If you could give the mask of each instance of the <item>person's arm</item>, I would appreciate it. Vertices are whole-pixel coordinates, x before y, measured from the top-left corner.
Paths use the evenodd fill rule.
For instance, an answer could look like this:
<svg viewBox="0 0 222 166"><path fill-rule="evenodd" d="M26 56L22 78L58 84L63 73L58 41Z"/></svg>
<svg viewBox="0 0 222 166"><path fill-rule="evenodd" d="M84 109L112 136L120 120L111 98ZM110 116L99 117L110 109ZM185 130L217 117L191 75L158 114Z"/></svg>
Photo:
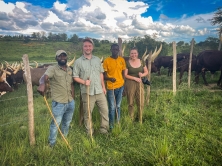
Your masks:
<svg viewBox="0 0 222 166"><path fill-rule="evenodd" d="M100 73L100 75L101 83L104 94L106 94L106 90L104 81L104 77L103 73Z"/></svg>
<svg viewBox="0 0 222 166"><path fill-rule="evenodd" d="M128 75L128 69L126 69L124 73L125 77L125 78L136 81L137 82L141 82L141 78L136 77Z"/></svg>
<svg viewBox="0 0 222 166"><path fill-rule="evenodd" d="M103 75L104 75L104 80L113 82L113 83L117 80L113 77L108 77L106 70Z"/></svg>
<svg viewBox="0 0 222 166"><path fill-rule="evenodd" d="M148 70L146 66L143 67L144 72L142 73L143 72L139 72L139 76L140 78L143 77L147 76L148 72Z"/></svg>
<svg viewBox="0 0 222 166"><path fill-rule="evenodd" d="M89 86L87 85L90 85L90 80L89 79L85 80L82 79L78 77L73 77L74 81L75 81L81 84Z"/></svg>
<svg viewBox="0 0 222 166"><path fill-rule="evenodd" d="M43 74L39 81L39 85L37 89L38 92L43 96L44 96L46 88L46 82L47 82L49 78L48 75L44 74L44 76Z"/></svg>

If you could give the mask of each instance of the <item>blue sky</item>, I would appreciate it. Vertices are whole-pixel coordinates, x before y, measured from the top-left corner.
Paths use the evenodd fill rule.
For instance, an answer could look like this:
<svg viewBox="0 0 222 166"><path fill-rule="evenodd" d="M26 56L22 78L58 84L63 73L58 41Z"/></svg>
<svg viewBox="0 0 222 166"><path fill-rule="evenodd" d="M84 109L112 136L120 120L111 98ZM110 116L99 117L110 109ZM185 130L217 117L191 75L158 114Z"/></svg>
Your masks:
<svg viewBox="0 0 222 166"><path fill-rule="evenodd" d="M142 37L145 35L155 36L156 40L169 42L176 41L176 42L181 41L190 42L193 37L196 42L203 41L208 37L217 37L216 26L212 26L208 20L212 18L215 11L220 7L222 7L222 0L203 0L199 1L195 0L188 0L184 1L174 0L139 0L135 1L129 0L58 0L60 1L52 0L43 1L35 0L23 0L19 1L13 0L0 0L0 34L3 35L8 34L12 35L19 34L31 34L34 32L39 32L66 33L70 35L76 34L80 37L86 37L86 36L103 40L107 40L116 41L119 36L124 40L129 40L135 37Z"/></svg>

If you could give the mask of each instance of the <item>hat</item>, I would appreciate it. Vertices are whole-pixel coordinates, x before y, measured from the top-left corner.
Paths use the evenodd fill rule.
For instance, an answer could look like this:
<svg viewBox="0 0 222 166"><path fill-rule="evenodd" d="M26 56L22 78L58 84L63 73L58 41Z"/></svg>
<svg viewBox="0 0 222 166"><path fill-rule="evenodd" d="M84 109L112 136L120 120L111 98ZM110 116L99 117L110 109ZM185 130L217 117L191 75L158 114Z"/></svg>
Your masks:
<svg viewBox="0 0 222 166"><path fill-rule="evenodd" d="M90 38L85 38L83 41L83 43L87 41L93 44L94 46L94 43L92 39Z"/></svg>
<svg viewBox="0 0 222 166"><path fill-rule="evenodd" d="M56 53L56 57L60 56L62 53L67 55L67 53L63 50L58 50Z"/></svg>

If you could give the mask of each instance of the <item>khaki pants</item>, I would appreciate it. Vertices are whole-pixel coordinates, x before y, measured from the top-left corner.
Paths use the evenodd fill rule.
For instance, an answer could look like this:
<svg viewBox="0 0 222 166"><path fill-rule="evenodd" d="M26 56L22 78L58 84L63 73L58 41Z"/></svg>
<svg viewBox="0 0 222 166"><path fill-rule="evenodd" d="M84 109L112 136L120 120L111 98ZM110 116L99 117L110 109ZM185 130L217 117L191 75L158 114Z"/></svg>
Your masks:
<svg viewBox="0 0 222 166"><path fill-rule="evenodd" d="M138 119L140 116L140 110L141 108L141 113L143 112L144 104L144 86L142 82L140 83L137 82L132 80L126 79L125 86L125 92L127 97L128 107L129 114L132 120L134 120L134 99L136 102L138 115ZM140 95L140 87L141 89L141 98ZM141 84L141 88L140 86Z"/></svg>
<svg viewBox="0 0 222 166"><path fill-rule="evenodd" d="M109 126L108 109L107 101L104 93L93 95L89 95L89 101L90 115L91 119L89 119L88 111L88 107L87 94L86 93L82 94L83 109L84 113L84 124L86 128L87 133L90 134L90 126L93 134L94 129L93 128L92 117L92 113L95 103L98 106L100 115L100 132L102 133L106 133L108 130ZM91 122L91 127L90 125Z"/></svg>

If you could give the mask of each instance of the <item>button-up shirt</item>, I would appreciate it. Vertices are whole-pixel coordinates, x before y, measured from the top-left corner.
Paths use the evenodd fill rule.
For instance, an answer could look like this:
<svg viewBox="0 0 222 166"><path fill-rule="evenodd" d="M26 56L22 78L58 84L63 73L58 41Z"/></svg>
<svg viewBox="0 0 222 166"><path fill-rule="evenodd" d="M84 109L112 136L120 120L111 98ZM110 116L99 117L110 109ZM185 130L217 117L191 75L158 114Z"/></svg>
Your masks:
<svg viewBox="0 0 222 166"><path fill-rule="evenodd" d="M57 64L58 65L51 66L46 70L45 74L48 75L50 83L51 92L52 100L53 100L60 103L67 103L73 100L72 93L71 85L73 82L72 74L72 70L68 65L66 71L64 70Z"/></svg>
<svg viewBox="0 0 222 166"><path fill-rule="evenodd" d="M84 80L90 79L88 80L92 81L90 83L89 95L93 95L102 93L103 91L101 81L100 74L104 72L101 62L99 58L93 55L91 59L88 59L86 58L82 55L81 57L77 59L74 63L73 70L73 77L78 77ZM87 93L86 85L80 84L81 94L86 93Z"/></svg>

